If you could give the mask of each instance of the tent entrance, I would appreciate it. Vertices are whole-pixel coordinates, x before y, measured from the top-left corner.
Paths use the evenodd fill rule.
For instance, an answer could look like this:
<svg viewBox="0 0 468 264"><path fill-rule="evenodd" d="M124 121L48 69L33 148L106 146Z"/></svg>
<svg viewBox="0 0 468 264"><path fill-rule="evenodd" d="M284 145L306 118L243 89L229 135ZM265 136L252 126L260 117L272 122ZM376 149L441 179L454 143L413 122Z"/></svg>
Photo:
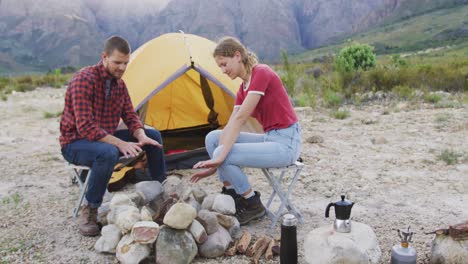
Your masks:
<svg viewBox="0 0 468 264"><path fill-rule="evenodd" d="M194 127L185 128L170 130L160 131L163 137L164 147L167 154L171 154L181 152L189 151L193 149L205 147L205 137L211 130L217 129L208 124Z"/></svg>
<svg viewBox="0 0 468 264"><path fill-rule="evenodd" d="M208 124L204 125L186 128L161 131L163 139L164 148L166 152L165 158L166 162L166 166L168 171L176 169L191 169L195 163L201 160L209 159L209 156L205 148L205 137L211 130L217 129Z"/></svg>

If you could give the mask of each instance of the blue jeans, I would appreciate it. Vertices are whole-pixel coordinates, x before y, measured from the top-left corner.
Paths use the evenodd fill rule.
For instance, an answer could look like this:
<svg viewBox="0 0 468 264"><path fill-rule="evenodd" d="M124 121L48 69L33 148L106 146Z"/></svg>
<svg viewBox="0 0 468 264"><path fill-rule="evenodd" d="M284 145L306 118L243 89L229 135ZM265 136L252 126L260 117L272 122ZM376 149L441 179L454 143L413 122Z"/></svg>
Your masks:
<svg viewBox="0 0 468 264"><path fill-rule="evenodd" d="M281 167L293 164L299 157L301 149L301 129L299 124L296 123L287 128L271 130L264 134L258 134L241 132L224 162L218 168L219 178L221 182L229 182L238 194L242 194L248 191L251 187L247 177L241 169L243 167L262 168ZM221 130L216 130L209 133L206 137L205 141L207 152L212 159L219 154L222 146L218 146L219 138L222 132Z"/></svg>
<svg viewBox="0 0 468 264"><path fill-rule="evenodd" d="M88 177L90 177L86 194L86 199L91 208L96 208L100 206L108 184L113 172L114 168L122 154L119 152L118 148L113 145L107 143L96 141L90 141L85 139L81 139L66 145L62 148L62 156L69 162L78 165L90 166L92 170ZM164 157L164 153L162 149L151 145L146 145L142 147L146 154L150 173L152 178L162 183L166 178L166 173ZM130 134L128 130L119 130L114 133L114 136L128 142L136 142L137 140ZM145 129L146 135L162 144L162 138L160 132L153 129Z"/></svg>

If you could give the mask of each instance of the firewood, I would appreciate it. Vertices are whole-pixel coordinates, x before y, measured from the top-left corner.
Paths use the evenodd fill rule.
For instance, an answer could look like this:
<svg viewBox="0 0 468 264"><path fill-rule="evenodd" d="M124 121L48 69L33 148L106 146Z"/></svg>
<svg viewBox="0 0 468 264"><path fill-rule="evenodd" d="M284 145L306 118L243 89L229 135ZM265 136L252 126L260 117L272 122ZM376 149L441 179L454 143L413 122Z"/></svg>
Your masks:
<svg viewBox="0 0 468 264"><path fill-rule="evenodd" d="M277 244L276 240L275 239L271 239L271 240L265 253L265 259L268 260L272 260L273 258L273 253L272 249L275 244Z"/></svg>
<svg viewBox="0 0 468 264"><path fill-rule="evenodd" d="M242 254L244 254L246 251L251 241L252 236L251 235L248 231L244 231L244 232L238 243L237 248L238 252Z"/></svg>
<svg viewBox="0 0 468 264"><path fill-rule="evenodd" d="M258 264L259 262L260 257L261 257L271 242L270 239L269 239L265 237L264 243L262 243L258 249L254 252L253 258L253 262L254 264Z"/></svg>
<svg viewBox="0 0 468 264"><path fill-rule="evenodd" d="M235 240L231 247L225 252L225 256L234 256L236 254L237 250L237 246L239 242L239 240Z"/></svg>
<svg viewBox="0 0 468 264"><path fill-rule="evenodd" d="M257 252L259 248L260 248L265 244L268 246L269 239L267 237L263 236L257 240L253 245L249 247L246 253L246 255L250 257L254 256L255 252Z"/></svg>

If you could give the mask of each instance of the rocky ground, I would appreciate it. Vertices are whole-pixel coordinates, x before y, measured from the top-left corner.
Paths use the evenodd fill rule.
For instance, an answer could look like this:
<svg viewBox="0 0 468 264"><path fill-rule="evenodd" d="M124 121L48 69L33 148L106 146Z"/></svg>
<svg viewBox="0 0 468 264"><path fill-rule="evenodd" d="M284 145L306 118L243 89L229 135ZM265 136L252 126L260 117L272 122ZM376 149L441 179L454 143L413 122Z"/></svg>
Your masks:
<svg viewBox="0 0 468 264"><path fill-rule="evenodd" d="M330 117L329 110L297 109L303 132L304 143L302 157L306 166L291 198L304 217L305 223L298 227L299 263L305 263L303 241L308 232L320 226L331 225L333 221L324 217L324 212L328 203L337 201L342 193L356 203L352 212L352 220L370 225L376 233L382 252L381 263L389 263L391 246L399 242L395 228L411 227L415 232L413 245L418 250L418 263L428 263L433 236L423 233L468 220L468 106L459 104L446 108L437 108L430 104L399 102L391 102L349 108L350 117L340 120ZM77 231L77 226L72 216L72 210L78 195L78 186L72 185L58 146L59 126L58 117L49 117L62 111L64 89L41 88L31 92L11 94L7 101L0 102L0 191L0 263L117 263L115 256L95 253L93 247L97 238L82 237ZM265 219L245 227L253 234L279 236L280 228L269 229L270 221ZM253 183L266 200L271 190L259 170L247 169ZM210 260L196 257L195 263L249 263L249 259L243 256ZM215 176L198 183L209 193L220 191ZM178 171L188 177L191 171ZM280 263L277 259L271 263Z"/></svg>

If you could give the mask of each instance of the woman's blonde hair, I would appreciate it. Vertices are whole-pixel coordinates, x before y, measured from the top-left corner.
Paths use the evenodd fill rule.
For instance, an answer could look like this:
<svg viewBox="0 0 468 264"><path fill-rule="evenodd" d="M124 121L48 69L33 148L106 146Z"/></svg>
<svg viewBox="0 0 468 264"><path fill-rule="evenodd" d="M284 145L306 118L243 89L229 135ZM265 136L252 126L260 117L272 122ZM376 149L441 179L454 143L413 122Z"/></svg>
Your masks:
<svg viewBox="0 0 468 264"><path fill-rule="evenodd" d="M242 62L244 65L248 74L250 74L253 68L258 62L257 56L252 52L247 49L240 41L235 38L231 37L223 37L218 43L213 53L213 57L220 56L226 57L230 57L230 58L234 57L235 52L237 51L241 54Z"/></svg>

